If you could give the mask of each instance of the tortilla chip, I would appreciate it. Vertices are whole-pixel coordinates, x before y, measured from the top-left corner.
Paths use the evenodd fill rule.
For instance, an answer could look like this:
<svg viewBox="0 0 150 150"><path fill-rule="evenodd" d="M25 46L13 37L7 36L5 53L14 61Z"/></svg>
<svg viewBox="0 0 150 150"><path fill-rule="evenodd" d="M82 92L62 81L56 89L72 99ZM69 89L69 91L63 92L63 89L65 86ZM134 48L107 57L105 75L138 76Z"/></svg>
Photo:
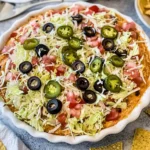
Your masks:
<svg viewBox="0 0 150 150"><path fill-rule="evenodd" d="M107 146L103 146L98 148L92 148L89 150L123 150L123 143L122 142L118 142Z"/></svg>
<svg viewBox="0 0 150 150"><path fill-rule="evenodd" d="M150 10L146 10L145 13L146 15L150 15Z"/></svg>
<svg viewBox="0 0 150 150"><path fill-rule="evenodd" d="M144 112L149 116L150 116L150 107L146 108Z"/></svg>
<svg viewBox="0 0 150 150"><path fill-rule="evenodd" d="M148 4L144 6L145 7L143 8L150 9L150 4Z"/></svg>
<svg viewBox="0 0 150 150"><path fill-rule="evenodd" d="M150 150L150 131L139 128L137 129L136 129L132 145L132 149L130 150Z"/></svg>
<svg viewBox="0 0 150 150"><path fill-rule="evenodd" d="M0 141L0 150L6 150L6 149L3 143Z"/></svg>

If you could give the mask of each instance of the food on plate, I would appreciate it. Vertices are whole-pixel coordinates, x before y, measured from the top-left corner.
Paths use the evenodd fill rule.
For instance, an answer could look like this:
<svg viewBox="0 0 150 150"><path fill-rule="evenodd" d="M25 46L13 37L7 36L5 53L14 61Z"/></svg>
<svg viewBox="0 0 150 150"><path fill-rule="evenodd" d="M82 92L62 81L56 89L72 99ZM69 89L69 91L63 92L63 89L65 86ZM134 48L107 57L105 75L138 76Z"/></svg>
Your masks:
<svg viewBox="0 0 150 150"><path fill-rule="evenodd" d="M146 44L147 42L142 33L134 22L127 20L118 14L113 10L95 5L87 7L79 4L74 4L65 8L48 10L41 14L32 17L23 25L13 31L5 45L1 50L0 59L0 94L5 102L5 106L8 106L17 118L31 126L37 130L43 132L60 135L73 135L77 136L84 135L94 135L104 129L114 125L129 115L134 108L138 105L141 97L149 85L148 79L150 72L149 66L150 62L149 52Z"/></svg>
<svg viewBox="0 0 150 150"><path fill-rule="evenodd" d="M6 149L3 143L0 141L0 150L6 150Z"/></svg>
<svg viewBox="0 0 150 150"><path fill-rule="evenodd" d="M133 141L131 150L145 150L143 149L148 150L150 149L150 131L143 129L139 128L137 129L136 129Z"/></svg>
<svg viewBox="0 0 150 150"><path fill-rule="evenodd" d="M140 0L138 1L142 1L139 3L141 3L142 11L144 14L150 16L150 1L148 0L143 0L145 1Z"/></svg>
<svg viewBox="0 0 150 150"><path fill-rule="evenodd" d="M98 148L92 148L89 150L123 150L123 143L122 142L118 142L107 146L103 146Z"/></svg>

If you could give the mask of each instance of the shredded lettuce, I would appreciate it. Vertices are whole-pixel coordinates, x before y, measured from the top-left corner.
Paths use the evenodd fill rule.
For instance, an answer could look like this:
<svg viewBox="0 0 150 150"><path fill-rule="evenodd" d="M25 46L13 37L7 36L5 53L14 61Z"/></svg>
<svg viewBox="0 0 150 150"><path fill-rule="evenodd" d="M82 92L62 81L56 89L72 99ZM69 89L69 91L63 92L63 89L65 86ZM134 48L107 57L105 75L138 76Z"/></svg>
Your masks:
<svg viewBox="0 0 150 150"><path fill-rule="evenodd" d="M31 63L32 56L30 52L30 51L24 49L23 46L24 45L17 44L16 49L15 49L13 54L10 56L13 63L16 63L14 64L18 67L20 64L21 63L24 61L30 61ZM34 50L33 53L35 53Z"/></svg>
<svg viewBox="0 0 150 150"><path fill-rule="evenodd" d="M121 102L123 101L119 102L119 103L109 101L105 103L108 104L106 105L116 108L126 109L127 107L127 102L123 102L125 101Z"/></svg>
<svg viewBox="0 0 150 150"><path fill-rule="evenodd" d="M131 32L122 32L122 35L121 36L117 36L119 37L115 40L115 44L119 46L118 47L122 49L126 49L130 41Z"/></svg>
<svg viewBox="0 0 150 150"><path fill-rule="evenodd" d="M68 18L70 18L69 15L67 17L64 13L63 15L59 14L55 14L54 16L50 18L50 22L51 22L56 26L69 25L72 27L74 26L74 25L71 19Z"/></svg>
<svg viewBox="0 0 150 150"><path fill-rule="evenodd" d="M68 121L70 130L74 133L77 134L84 134L82 133L89 135L94 135L99 131L102 129L103 125L102 122L103 124L104 118L104 114L100 109L99 107L90 106L88 105L84 105L84 107L83 107L81 112L80 119L74 118L70 118Z"/></svg>
<svg viewBox="0 0 150 150"><path fill-rule="evenodd" d="M123 99L128 95L128 91L124 90L124 91L119 92L121 93L113 93L112 98L117 100L118 99L123 98Z"/></svg>
<svg viewBox="0 0 150 150"><path fill-rule="evenodd" d="M23 96L22 97L23 90L22 92L19 88L19 83L16 81L10 81L12 82L8 82L6 88L7 86L5 97L10 100L8 103L9 104L13 104L16 108L20 108L18 107L22 104L21 103Z"/></svg>
<svg viewBox="0 0 150 150"><path fill-rule="evenodd" d="M41 91L31 91L30 89L28 92L28 94L23 95L23 93L19 88L19 83L16 81L12 81L7 83L6 97L9 101L8 100L7 104L11 104L14 105L17 110L15 111L15 115L21 120L23 120L35 128L39 131L43 131L43 124L40 118L41 118L40 114L40 109L43 107L44 103L48 100L43 96L45 95L41 95L41 92L43 90L41 87ZM37 113L38 111L39 113Z"/></svg>
<svg viewBox="0 0 150 150"><path fill-rule="evenodd" d="M35 76L39 77L42 83L44 84L48 81L50 80L50 73L47 71L41 66L37 66L35 69L34 68L30 74L31 76Z"/></svg>
<svg viewBox="0 0 150 150"><path fill-rule="evenodd" d="M134 43L133 48L133 50L130 50L129 56L131 57L134 56L139 55L139 48L138 44Z"/></svg>
<svg viewBox="0 0 150 150"><path fill-rule="evenodd" d="M108 99L108 96L104 95L98 93L97 95L97 99L95 103L96 104L98 104L101 100L103 102Z"/></svg>
<svg viewBox="0 0 150 150"><path fill-rule="evenodd" d="M31 91L31 90L27 93L29 94L24 95L21 100L21 103L17 111L15 111L15 115L20 119L23 120L32 126L37 130L39 131L43 131L43 124L41 120L41 115L40 117L42 109L42 108L45 102L47 101L43 95L42 96L40 91Z"/></svg>

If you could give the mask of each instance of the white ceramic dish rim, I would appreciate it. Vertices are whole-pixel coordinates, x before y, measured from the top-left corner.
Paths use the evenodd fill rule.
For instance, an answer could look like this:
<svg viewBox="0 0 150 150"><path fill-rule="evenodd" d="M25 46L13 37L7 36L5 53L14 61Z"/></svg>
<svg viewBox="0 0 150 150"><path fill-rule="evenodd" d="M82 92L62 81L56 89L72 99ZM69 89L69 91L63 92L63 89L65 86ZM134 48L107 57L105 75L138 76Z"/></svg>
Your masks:
<svg viewBox="0 0 150 150"><path fill-rule="evenodd" d="M135 0L135 8L137 13L139 17L143 23L143 24L149 28L150 28L150 24L144 19L144 15L140 12L138 4L138 0ZM147 17L146 14L145 16Z"/></svg>
<svg viewBox="0 0 150 150"><path fill-rule="evenodd" d="M43 132L36 131L35 129L23 122L17 119L14 115L9 109L8 107L2 107L2 114L7 117L12 121L15 126L26 131L31 135L34 137L47 139L49 141L54 143L63 142L71 144L77 144L86 141L94 142L98 141L102 139L106 136L111 134L115 134L121 132L126 126L126 125L135 120L138 118L143 108L147 106L149 104L150 100L150 86L143 95L140 101L140 102L129 115L128 117L120 121L115 125L111 127L104 129L99 133L98 133L94 136L89 136L85 135L73 137L71 136L62 136L50 134ZM2 49L2 48L7 41L11 33L20 26L27 22L30 17L41 13L49 9L58 9L62 7L72 5L72 3L66 3L68 2L57 5L54 5L46 7L40 10L34 11L30 13L26 16L19 20L14 23L10 29L1 36L0 41L0 49ZM147 46L150 48L149 38L146 36L142 29L138 24L137 27L141 32L143 36L147 41ZM116 10L115 9L111 9L113 10L118 14L125 18L129 21L133 21L131 18L124 15L123 15ZM93 5L93 4L85 2L76 2L76 4L80 4L85 6L89 6ZM100 7L105 7L105 6L98 4L96 4ZM0 103L4 104L1 100Z"/></svg>

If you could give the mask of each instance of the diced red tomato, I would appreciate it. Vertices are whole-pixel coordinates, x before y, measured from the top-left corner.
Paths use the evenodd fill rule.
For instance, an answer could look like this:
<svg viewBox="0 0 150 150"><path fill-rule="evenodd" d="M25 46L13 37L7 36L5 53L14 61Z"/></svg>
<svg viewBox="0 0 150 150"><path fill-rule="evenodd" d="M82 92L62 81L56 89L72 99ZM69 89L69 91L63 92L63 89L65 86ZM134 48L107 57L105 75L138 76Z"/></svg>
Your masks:
<svg viewBox="0 0 150 150"><path fill-rule="evenodd" d="M90 10L96 13L100 11L99 7L95 5L94 5L90 7L89 6L89 10Z"/></svg>
<svg viewBox="0 0 150 150"><path fill-rule="evenodd" d="M86 38L88 39L87 44L91 46L92 47L99 47L101 43L101 39L96 36L91 38Z"/></svg>
<svg viewBox="0 0 150 150"><path fill-rule="evenodd" d="M100 45L100 40L98 39L94 41L88 41L87 44L92 47L99 47Z"/></svg>
<svg viewBox="0 0 150 150"><path fill-rule="evenodd" d="M62 11L58 9L59 10L55 10L51 13L54 14L62 14Z"/></svg>
<svg viewBox="0 0 150 150"><path fill-rule="evenodd" d="M75 108L75 107L77 104L77 102L74 103L70 102L69 107L70 109Z"/></svg>
<svg viewBox="0 0 150 150"><path fill-rule="evenodd" d="M137 39L138 37L138 33L134 31L131 31L131 36L133 39Z"/></svg>
<svg viewBox="0 0 150 150"><path fill-rule="evenodd" d="M118 109L112 108L111 112L109 112L111 113L106 116L106 121L110 121L117 120L119 117L119 112L116 110Z"/></svg>
<svg viewBox="0 0 150 150"><path fill-rule="evenodd" d="M46 65L51 64L51 60L49 56L45 55L42 57L42 63Z"/></svg>
<svg viewBox="0 0 150 150"><path fill-rule="evenodd" d="M11 48L15 46L15 40L13 39L11 39L8 44L9 45L5 46L2 50L2 53L8 53L12 54L14 50L13 48L12 50ZM10 52L10 48L11 50Z"/></svg>
<svg viewBox="0 0 150 150"><path fill-rule="evenodd" d="M118 25L117 23L115 26L115 29L119 32L123 31L122 30L122 26Z"/></svg>
<svg viewBox="0 0 150 150"><path fill-rule="evenodd" d="M57 66L57 76L59 76L64 75L64 74L66 70L66 66L62 64L62 66L61 64L58 68Z"/></svg>
<svg viewBox="0 0 150 150"><path fill-rule="evenodd" d="M49 56L45 55L42 57L42 61L45 65L49 64L57 62L56 61L56 56L52 55Z"/></svg>
<svg viewBox="0 0 150 150"><path fill-rule="evenodd" d="M18 74L13 74L12 72L8 72L6 76L6 81L16 80L18 76Z"/></svg>
<svg viewBox="0 0 150 150"><path fill-rule="evenodd" d="M85 101L83 100L82 100L79 102L75 100L77 99L70 101L69 107L70 109L74 108L77 109L81 109L83 105L84 103L85 105Z"/></svg>
<svg viewBox="0 0 150 150"><path fill-rule="evenodd" d="M136 86L140 86L140 85L143 81L144 80L140 77L136 77L138 78L134 78L133 81L138 85Z"/></svg>
<svg viewBox="0 0 150 150"><path fill-rule="evenodd" d="M49 72L54 71L55 67L53 66L45 66L45 69Z"/></svg>
<svg viewBox="0 0 150 150"><path fill-rule="evenodd" d="M21 36L19 40L22 45L27 38L27 35L22 35L24 36Z"/></svg>
<svg viewBox="0 0 150 150"><path fill-rule="evenodd" d="M18 88L24 92L24 94L26 94L28 93L28 89L27 86L22 86Z"/></svg>
<svg viewBox="0 0 150 150"><path fill-rule="evenodd" d="M74 4L76 5L69 10L75 14L77 14L84 9L85 9L85 7L81 5L77 4Z"/></svg>
<svg viewBox="0 0 150 150"><path fill-rule="evenodd" d="M16 65L11 61L9 65L9 69L8 67L9 71L11 69L15 69Z"/></svg>
<svg viewBox="0 0 150 150"><path fill-rule="evenodd" d="M71 102L72 103L78 103L76 101L76 97L74 93L72 91L68 91L67 96L67 101Z"/></svg>
<svg viewBox="0 0 150 150"><path fill-rule="evenodd" d="M38 57L34 56L33 56L31 61L32 65L37 65L39 62Z"/></svg>
<svg viewBox="0 0 150 150"><path fill-rule="evenodd" d="M77 110L81 110L81 109L83 105L81 104L77 104L74 108Z"/></svg>
<svg viewBox="0 0 150 150"><path fill-rule="evenodd" d="M81 113L81 110L74 109L70 109L70 115L73 117L79 118Z"/></svg>
<svg viewBox="0 0 150 150"><path fill-rule="evenodd" d="M10 36L11 37L16 37L17 35L17 33L16 32L12 32Z"/></svg>
<svg viewBox="0 0 150 150"><path fill-rule="evenodd" d="M66 123L67 114L66 113L63 113L59 114L57 118L60 123L64 126Z"/></svg>
<svg viewBox="0 0 150 150"><path fill-rule="evenodd" d="M105 51L101 43L99 47L98 47L101 54L104 54Z"/></svg>
<svg viewBox="0 0 150 150"><path fill-rule="evenodd" d="M93 23L89 21L88 23L82 23L81 25L81 29L83 29L83 28L88 26L93 27L94 27L94 24Z"/></svg>
<svg viewBox="0 0 150 150"><path fill-rule="evenodd" d="M90 41L94 41L98 39L98 36L93 36L95 37L88 37L87 40Z"/></svg>
<svg viewBox="0 0 150 150"><path fill-rule="evenodd" d="M79 103L76 99L76 97L74 93L70 91L67 93L67 99L70 103L69 106L70 110L71 108L70 113L72 117L77 117L77 119L80 115L80 112L83 105L82 102L85 103L81 100Z"/></svg>
<svg viewBox="0 0 150 150"><path fill-rule="evenodd" d="M134 22L131 22L127 23L123 23L122 28L124 31L134 30L136 27L135 23Z"/></svg>
<svg viewBox="0 0 150 150"><path fill-rule="evenodd" d="M85 104L85 102L82 98L79 103L80 104Z"/></svg>
<svg viewBox="0 0 150 150"><path fill-rule="evenodd" d="M69 104L70 111L70 115L73 117L79 118L80 117L81 109L83 105L82 103L85 103L81 100L79 103L76 99L76 97L74 93L70 91L67 93L67 101L71 102Z"/></svg>
<svg viewBox="0 0 150 150"><path fill-rule="evenodd" d="M69 81L74 82L76 81L76 77L75 74L71 73L68 79Z"/></svg>
<svg viewBox="0 0 150 150"><path fill-rule="evenodd" d="M21 27L17 30L20 32L22 32L22 34L24 34L28 32L28 29L23 27Z"/></svg>
<svg viewBox="0 0 150 150"><path fill-rule="evenodd" d="M7 53L9 51L10 47L11 46L6 46L2 49L2 53Z"/></svg>
<svg viewBox="0 0 150 150"><path fill-rule="evenodd" d="M130 70L128 70L136 67L136 63L134 62L130 62L128 63L127 64L125 68L124 73L124 74L128 76L130 77L128 78L134 79L140 77L140 74L138 69Z"/></svg>
<svg viewBox="0 0 150 150"><path fill-rule="evenodd" d="M136 67L136 63L134 62L128 62L126 65L126 69L136 68L134 67Z"/></svg>
<svg viewBox="0 0 150 150"><path fill-rule="evenodd" d="M135 69L131 71L125 71L124 74L128 76L132 79L134 79L140 77L140 74L138 69Z"/></svg>
<svg viewBox="0 0 150 150"><path fill-rule="evenodd" d="M36 29L40 27L40 24L39 23L35 21L31 21L30 23L34 30L35 29Z"/></svg>
<svg viewBox="0 0 150 150"><path fill-rule="evenodd" d="M49 57L51 61L51 62L56 63L56 58L58 58L54 55L50 55Z"/></svg>
<svg viewBox="0 0 150 150"><path fill-rule="evenodd" d="M92 15L94 12L92 10L88 9L87 12L86 10L84 14L87 15Z"/></svg>

